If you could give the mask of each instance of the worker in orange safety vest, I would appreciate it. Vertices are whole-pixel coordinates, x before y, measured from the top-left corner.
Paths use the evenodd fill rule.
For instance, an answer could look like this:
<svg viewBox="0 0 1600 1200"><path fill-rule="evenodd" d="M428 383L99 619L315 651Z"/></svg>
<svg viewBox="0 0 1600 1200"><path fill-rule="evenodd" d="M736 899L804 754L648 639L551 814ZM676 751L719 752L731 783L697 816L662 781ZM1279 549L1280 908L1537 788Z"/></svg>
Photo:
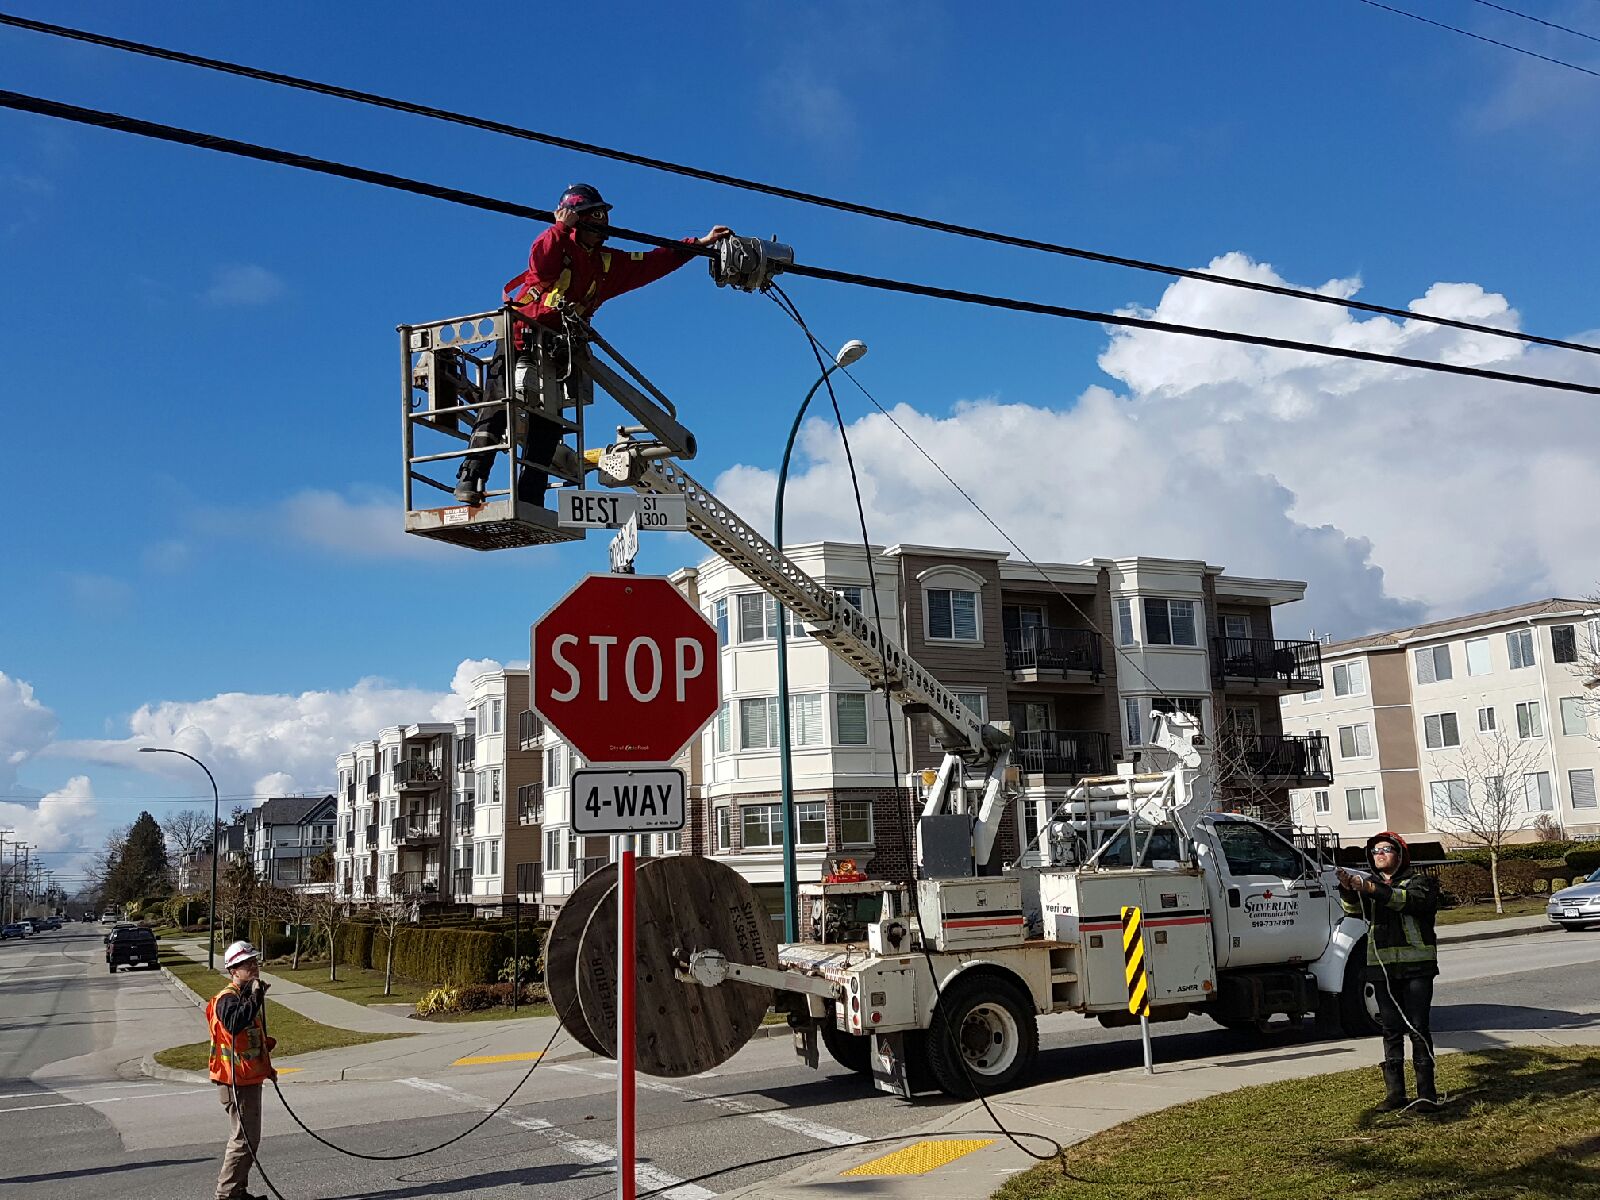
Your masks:
<svg viewBox="0 0 1600 1200"><path fill-rule="evenodd" d="M220 1101L231 1119L231 1131L217 1185L217 1200L266 1200L247 1191L249 1174L261 1141L261 1084L277 1077L269 1056L276 1041L266 1035L264 1015L265 995L269 985L260 980L259 952L247 940L230 944L223 957L230 982L207 1003L206 1014L211 1040L209 1076L218 1085Z"/></svg>
<svg viewBox="0 0 1600 1200"><path fill-rule="evenodd" d="M568 323L586 324L607 300L658 280L687 263L693 255L675 247L659 247L648 251L618 252L604 249L611 207L593 186L580 183L566 187L554 212L556 221L531 244L527 269L505 284L504 298L538 327L548 346L561 356L572 353L565 336ZM541 505L549 482L547 469L560 441L562 426L530 413L524 444L526 466L514 488L518 500ZM495 450L467 455L458 471L455 499L469 505L482 505ZM473 448L497 445L505 439L505 408L491 404L477 411L470 443ZM514 383L517 394L528 402L525 385L534 366L534 347L518 344ZM684 246L709 246L733 234L727 226L715 225L704 237L684 239Z"/></svg>

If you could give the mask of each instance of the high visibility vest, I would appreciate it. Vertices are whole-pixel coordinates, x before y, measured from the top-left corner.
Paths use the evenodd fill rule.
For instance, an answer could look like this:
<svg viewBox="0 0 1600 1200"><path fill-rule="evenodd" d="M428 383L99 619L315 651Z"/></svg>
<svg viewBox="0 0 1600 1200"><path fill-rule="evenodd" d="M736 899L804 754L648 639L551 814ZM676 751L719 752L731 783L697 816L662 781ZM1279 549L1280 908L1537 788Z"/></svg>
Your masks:
<svg viewBox="0 0 1600 1200"><path fill-rule="evenodd" d="M543 287L530 271L524 271L507 282L503 289L503 297L515 305L527 315L536 319L546 311L557 309L564 305L577 316L584 316L593 305L602 279L611 272L612 251L602 251L597 254L598 267L582 297L569 294L574 280L570 256L564 258L562 271L555 281Z"/></svg>
<svg viewBox="0 0 1600 1200"><path fill-rule="evenodd" d="M209 1077L217 1083L239 1086L258 1085L274 1077L269 1055L277 1040L267 1036L260 1011L250 1025L237 1034L230 1033L216 1015L217 1002L224 993L240 994L238 985L231 983L207 1003L206 1015L211 1037Z"/></svg>

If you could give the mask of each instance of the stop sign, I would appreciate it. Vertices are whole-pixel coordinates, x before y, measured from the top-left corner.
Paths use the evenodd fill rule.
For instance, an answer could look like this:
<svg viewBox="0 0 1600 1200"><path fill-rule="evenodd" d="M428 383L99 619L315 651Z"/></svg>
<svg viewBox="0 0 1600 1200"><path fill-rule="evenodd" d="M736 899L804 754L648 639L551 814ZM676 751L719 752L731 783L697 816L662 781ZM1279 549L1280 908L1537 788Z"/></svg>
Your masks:
<svg viewBox="0 0 1600 1200"><path fill-rule="evenodd" d="M590 763L665 763L671 761L716 713L719 704L718 649L715 628L662 576L592 575L583 580L531 628L532 705Z"/></svg>

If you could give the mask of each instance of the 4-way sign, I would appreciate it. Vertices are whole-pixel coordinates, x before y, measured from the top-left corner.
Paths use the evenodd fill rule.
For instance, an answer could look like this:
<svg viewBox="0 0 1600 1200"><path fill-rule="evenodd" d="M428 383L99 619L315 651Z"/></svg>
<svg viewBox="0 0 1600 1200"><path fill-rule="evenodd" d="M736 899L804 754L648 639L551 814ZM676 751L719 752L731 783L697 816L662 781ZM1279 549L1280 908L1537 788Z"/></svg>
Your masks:
<svg viewBox="0 0 1600 1200"><path fill-rule="evenodd" d="M715 629L665 577L597 574L585 578L534 625L531 632L532 705L590 764L669 764L716 713L719 704L718 653Z"/></svg>

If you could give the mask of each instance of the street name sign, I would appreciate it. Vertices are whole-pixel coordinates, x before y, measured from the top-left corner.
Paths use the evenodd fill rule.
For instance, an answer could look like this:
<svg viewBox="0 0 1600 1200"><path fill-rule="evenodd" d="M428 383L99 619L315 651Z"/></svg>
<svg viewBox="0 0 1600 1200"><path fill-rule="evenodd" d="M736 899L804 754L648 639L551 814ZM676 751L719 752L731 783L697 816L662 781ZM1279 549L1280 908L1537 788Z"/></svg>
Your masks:
<svg viewBox="0 0 1600 1200"><path fill-rule="evenodd" d="M620 529L632 517L637 516L639 530L688 530L687 503L685 496L637 494L609 491L588 491L573 489L560 489L555 493L559 501L558 524L564 528L598 528Z"/></svg>

